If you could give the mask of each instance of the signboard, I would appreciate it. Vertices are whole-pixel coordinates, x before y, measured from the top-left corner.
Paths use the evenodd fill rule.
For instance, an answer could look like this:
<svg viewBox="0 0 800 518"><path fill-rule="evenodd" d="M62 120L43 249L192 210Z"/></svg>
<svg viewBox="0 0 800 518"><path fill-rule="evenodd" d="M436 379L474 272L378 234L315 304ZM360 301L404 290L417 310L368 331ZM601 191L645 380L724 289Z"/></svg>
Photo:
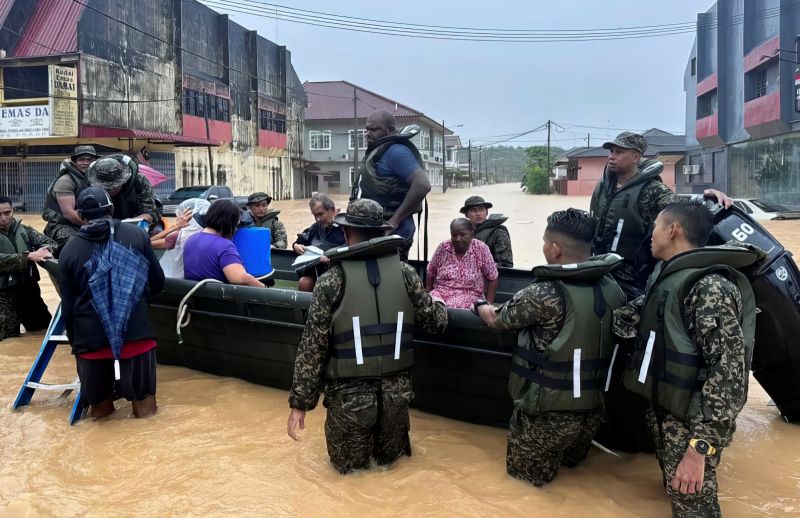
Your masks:
<svg viewBox="0 0 800 518"><path fill-rule="evenodd" d="M65 136L70 137L77 136L78 132L77 82L76 68L67 66L50 65L50 89L51 95L50 102L51 110L50 125L49 129L52 136Z"/></svg>
<svg viewBox="0 0 800 518"><path fill-rule="evenodd" d="M18 106L0 107L0 139L38 138L50 136L50 107L47 105L38 105L34 106Z"/></svg>

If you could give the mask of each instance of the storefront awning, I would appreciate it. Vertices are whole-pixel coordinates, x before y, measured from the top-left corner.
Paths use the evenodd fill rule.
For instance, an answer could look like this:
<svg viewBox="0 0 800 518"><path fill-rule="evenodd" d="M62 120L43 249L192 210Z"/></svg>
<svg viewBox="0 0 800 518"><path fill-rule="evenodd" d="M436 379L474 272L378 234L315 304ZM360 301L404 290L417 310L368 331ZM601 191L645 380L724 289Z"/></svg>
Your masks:
<svg viewBox="0 0 800 518"><path fill-rule="evenodd" d="M109 138L136 139L184 145L219 146L221 141L180 135L172 133L144 130L83 125L81 128L80 134L81 138Z"/></svg>

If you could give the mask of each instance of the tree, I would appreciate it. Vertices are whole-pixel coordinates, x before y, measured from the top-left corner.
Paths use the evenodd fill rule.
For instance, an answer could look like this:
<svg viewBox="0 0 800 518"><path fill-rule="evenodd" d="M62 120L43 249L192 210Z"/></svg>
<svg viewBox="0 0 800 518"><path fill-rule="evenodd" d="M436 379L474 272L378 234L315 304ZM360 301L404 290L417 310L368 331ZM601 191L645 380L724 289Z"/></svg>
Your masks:
<svg viewBox="0 0 800 518"><path fill-rule="evenodd" d="M535 165L530 165L527 169L527 176L526 180L527 190L528 194L549 194L550 189L549 184L550 181L549 176L541 166Z"/></svg>

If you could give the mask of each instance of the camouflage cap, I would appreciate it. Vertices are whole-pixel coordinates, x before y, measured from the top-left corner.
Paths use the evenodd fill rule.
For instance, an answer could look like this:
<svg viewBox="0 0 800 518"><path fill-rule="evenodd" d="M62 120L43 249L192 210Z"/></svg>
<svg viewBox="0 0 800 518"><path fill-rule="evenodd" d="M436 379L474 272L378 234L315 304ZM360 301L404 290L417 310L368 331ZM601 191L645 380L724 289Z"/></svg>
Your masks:
<svg viewBox="0 0 800 518"><path fill-rule="evenodd" d="M484 200L481 196L472 196L467 198L463 206L460 210L461 214L465 214L469 207L476 206L483 206L487 209L493 207L493 204Z"/></svg>
<svg viewBox="0 0 800 518"><path fill-rule="evenodd" d="M98 187L108 190L120 187L126 183L132 175L132 171L130 167L119 160L109 157L99 159L91 164L87 172L87 178L91 186Z"/></svg>
<svg viewBox="0 0 800 518"><path fill-rule="evenodd" d="M94 147L90 145L80 145L75 148L73 153L70 158L74 161L81 155L86 155L91 156L95 158L99 158L97 154Z"/></svg>
<svg viewBox="0 0 800 518"><path fill-rule="evenodd" d="M267 194L263 192L255 192L248 196L247 205L258 203L265 201L269 204L272 200L272 197Z"/></svg>
<svg viewBox="0 0 800 518"><path fill-rule="evenodd" d="M626 149L632 149L642 154L646 151L648 143L645 137L639 134L631 132L622 132L612 141L604 143L602 147L606 149L610 149L614 146Z"/></svg>
<svg viewBox="0 0 800 518"><path fill-rule="evenodd" d="M382 206L373 200L365 199L360 199L352 202L348 205L346 213L337 215L334 220L338 225L361 228L376 228L391 229L392 225L385 221L383 217L383 210Z"/></svg>

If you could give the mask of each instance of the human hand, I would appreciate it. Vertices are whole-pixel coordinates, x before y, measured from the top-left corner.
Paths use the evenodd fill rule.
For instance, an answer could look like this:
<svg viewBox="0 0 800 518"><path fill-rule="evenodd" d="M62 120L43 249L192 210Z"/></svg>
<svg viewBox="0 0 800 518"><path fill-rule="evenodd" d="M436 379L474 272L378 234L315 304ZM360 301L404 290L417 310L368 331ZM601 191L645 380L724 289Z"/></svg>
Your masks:
<svg viewBox="0 0 800 518"><path fill-rule="evenodd" d="M320 256L320 261L319 259L320 264L326 264L330 262L330 258L328 256L324 255Z"/></svg>
<svg viewBox="0 0 800 518"><path fill-rule="evenodd" d="M287 424L287 432L290 437L296 441L300 441L300 437L297 434L296 429L299 424L300 430L304 430L304 420L306 413L305 411L292 408Z"/></svg>
<svg viewBox="0 0 800 518"><path fill-rule="evenodd" d="M699 493L702 489L704 477L705 459L704 455L700 454L691 447L688 447L676 470L676 472L671 484L673 490L677 491L683 494L690 494Z"/></svg>
<svg viewBox="0 0 800 518"><path fill-rule="evenodd" d="M705 197L712 197L725 208L728 209L733 205L733 200L724 193L718 190L714 189L707 189L703 192Z"/></svg>
<svg viewBox="0 0 800 518"><path fill-rule="evenodd" d="M181 215L176 218L175 227L180 228L185 228L189 223L192 217L193 213L193 209L187 209Z"/></svg>
<svg viewBox="0 0 800 518"><path fill-rule="evenodd" d="M393 233L398 228L399 224L399 222L393 217L386 221L391 225L391 229L388 230L388 233Z"/></svg>
<svg viewBox="0 0 800 518"><path fill-rule="evenodd" d="M293 249L298 255L302 255L305 251L305 247L298 243L293 244Z"/></svg>
<svg viewBox="0 0 800 518"><path fill-rule="evenodd" d="M496 308L491 304L483 304L477 308L478 315L481 319L487 326L491 328L495 328Z"/></svg>
<svg viewBox="0 0 800 518"><path fill-rule="evenodd" d="M29 253L27 257L29 261L38 262L48 259L52 259L53 256L49 249L45 248L40 249Z"/></svg>

